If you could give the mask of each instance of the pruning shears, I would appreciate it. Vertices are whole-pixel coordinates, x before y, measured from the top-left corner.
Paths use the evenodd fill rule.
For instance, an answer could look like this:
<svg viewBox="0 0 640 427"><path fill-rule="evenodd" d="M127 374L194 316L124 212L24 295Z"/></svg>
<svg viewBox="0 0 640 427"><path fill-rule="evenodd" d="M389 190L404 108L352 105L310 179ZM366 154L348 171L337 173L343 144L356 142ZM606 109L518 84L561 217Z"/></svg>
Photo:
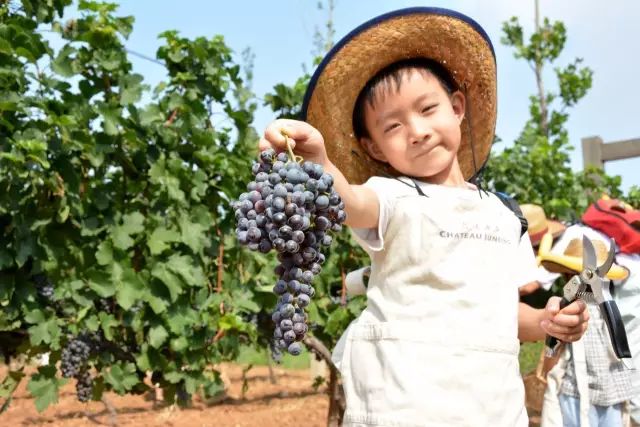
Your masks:
<svg viewBox="0 0 640 427"><path fill-rule="evenodd" d="M592 293L594 299L598 305L606 324L614 352L619 359L631 358L631 353L629 347L626 333L619 310L609 291L609 281L606 277L613 263L615 253L613 240L610 246L607 258L603 264L598 267L596 254L593 244L587 237L583 235L583 264L581 273L573 276L565 285L563 289L563 296L560 303L560 310L577 299L583 297L588 293ZM559 340L551 336L546 337L546 357L553 357L559 345Z"/></svg>

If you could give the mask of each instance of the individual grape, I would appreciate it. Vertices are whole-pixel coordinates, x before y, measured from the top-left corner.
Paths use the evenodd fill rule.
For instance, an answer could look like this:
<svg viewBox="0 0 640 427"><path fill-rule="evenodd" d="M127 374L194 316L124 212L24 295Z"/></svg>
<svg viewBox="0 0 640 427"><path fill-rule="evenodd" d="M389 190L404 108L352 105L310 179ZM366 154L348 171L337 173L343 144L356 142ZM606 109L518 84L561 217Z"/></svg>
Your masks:
<svg viewBox="0 0 640 427"><path fill-rule="evenodd" d="M315 221L315 225L317 230L323 231L330 227L332 225L331 224L330 220L326 217L322 216L318 216Z"/></svg>
<svg viewBox="0 0 640 427"><path fill-rule="evenodd" d="M290 344L287 349L290 354L296 356L300 354L301 354L302 348L299 342L294 342Z"/></svg>
<svg viewBox="0 0 640 427"><path fill-rule="evenodd" d="M278 327L276 327L274 331L273 337L276 339L281 339L283 335L282 329Z"/></svg>
<svg viewBox="0 0 640 427"><path fill-rule="evenodd" d="M309 295L300 293L297 298L297 302L298 306L302 308L306 307L310 303L310 299Z"/></svg>
<svg viewBox="0 0 640 427"><path fill-rule="evenodd" d="M271 163L274 161L275 153L271 150L265 150L260 153L260 159L263 164L266 163Z"/></svg>
<svg viewBox="0 0 640 427"><path fill-rule="evenodd" d="M292 317L295 311L295 307L291 304L284 304L280 309L280 314L283 318L287 319Z"/></svg>
<svg viewBox="0 0 640 427"><path fill-rule="evenodd" d="M302 244L304 240L305 236L303 231L299 230L294 230L296 231L292 231L291 235L291 239L295 242L299 244Z"/></svg>
<svg viewBox="0 0 640 427"><path fill-rule="evenodd" d="M332 242L332 238L330 235L326 235L322 237L321 244L324 246L330 246Z"/></svg>
<svg viewBox="0 0 640 427"><path fill-rule="evenodd" d="M294 299L294 298L293 294L289 293L283 293L280 298L280 302L283 304L289 304L293 303Z"/></svg>
<svg viewBox="0 0 640 427"><path fill-rule="evenodd" d="M283 334L283 338L285 342L289 342L290 343L296 340L297 337L295 332L291 329L292 330L285 331Z"/></svg>
<svg viewBox="0 0 640 427"><path fill-rule="evenodd" d="M278 324L280 322L281 316L279 311L277 310L272 313L272 321L276 324Z"/></svg>
<svg viewBox="0 0 640 427"><path fill-rule="evenodd" d="M314 277L314 275L311 271L307 270L308 271L304 271L302 275L302 280L306 283L308 284L312 282Z"/></svg>
<svg viewBox="0 0 640 427"><path fill-rule="evenodd" d="M300 292L301 288L301 285L299 281L294 279L294 280L289 281L287 285L289 290L292 294L296 295Z"/></svg>
<svg viewBox="0 0 640 427"><path fill-rule="evenodd" d="M310 296L308 297L313 297L315 293L315 289L311 285L307 284L304 284L300 286L300 293L303 294Z"/></svg>
<svg viewBox="0 0 640 427"><path fill-rule="evenodd" d="M329 207L329 199L330 198L325 195L320 195L315 201L316 208L321 209L325 209Z"/></svg>
<svg viewBox="0 0 640 427"><path fill-rule="evenodd" d="M306 324L303 322L298 322L293 324L293 328L292 329L296 336L303 335L304 335L307 329Z"/></svg>
<svg viewBox="0 0 640 427"><path fill-rule="evenodd" d="M284 294L287 290L287 282L283 280L278 280L275 285L273 290L275 294L280 295Z"/></svg>
<svg viewBox="0 0 640 427"><path fill-rule="evenodd" d="M280 323L280 330L285 331L285 332L293 329L293 323L291 319L283 319Z"/></svg>
<svg viewBox="0 0 640 427"><path fill-rule="evenodd" d="M292 253L298 252L299 248L299 244L296 241L292 240L288 240L285 245L286 251Z"/></svg>

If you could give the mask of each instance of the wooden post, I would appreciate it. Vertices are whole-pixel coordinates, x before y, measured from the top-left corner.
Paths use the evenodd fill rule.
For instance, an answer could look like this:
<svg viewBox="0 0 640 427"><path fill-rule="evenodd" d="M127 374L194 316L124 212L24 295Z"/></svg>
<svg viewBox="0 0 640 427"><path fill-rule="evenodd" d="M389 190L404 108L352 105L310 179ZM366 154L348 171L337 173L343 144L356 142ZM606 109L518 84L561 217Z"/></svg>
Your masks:
<svg viewBox="0 0 640 427"><path fill-rule="evenodd" d="M609 161L632 158L636 157L640 157L640 139L635 139L612 142L604 143L601 137L597 136L587 137L582 139L583 160L583 170L590 166L594 166L603 168L605 162Z"/></svg>
<svg viewBox="0 0 640 427"><path fill-rule="evenodd" d="M627 140L607 143L602 145L602 161L608 161L624 159L635 157L640 157L640 139L634 139L632 140Z"/></svg>
<svg viewBox="0 0 640 427"><path fill-rule="evenodd" d="M602 139L598 136L593 136L582 139L583 163L583 169L585 169L589 166L595 166L599 168L603 168L604 164L602 157L602 147L603 143Z"/></svg>

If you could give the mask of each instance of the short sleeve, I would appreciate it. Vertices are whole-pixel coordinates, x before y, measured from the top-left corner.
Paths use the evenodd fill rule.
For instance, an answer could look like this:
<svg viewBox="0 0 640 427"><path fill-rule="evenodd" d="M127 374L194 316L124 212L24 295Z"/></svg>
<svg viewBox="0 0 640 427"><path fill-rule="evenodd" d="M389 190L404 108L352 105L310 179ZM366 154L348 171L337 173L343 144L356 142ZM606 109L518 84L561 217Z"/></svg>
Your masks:
<svg viewBox="0 0 640 427"><path fill-rule="evenodd" d="M377 195L379 202L379 219L377 227L373 228L351 228L352 234L354 238L369 255L373 252L381 251L384 247L384 237L391 215L393 208L394 193L393 182L387 178L375 177L371 177L364 185L371 189Z"/></svg>
<svg viewBox="0 0 640 427"><path fill-rule="evenodd" d="M531 282L538 280L539 274L538 268L535 256L528 233L526 233L521 236L518 247L515 254L515 258L513 264L513 282L517 287L521 287Z"/></svg>

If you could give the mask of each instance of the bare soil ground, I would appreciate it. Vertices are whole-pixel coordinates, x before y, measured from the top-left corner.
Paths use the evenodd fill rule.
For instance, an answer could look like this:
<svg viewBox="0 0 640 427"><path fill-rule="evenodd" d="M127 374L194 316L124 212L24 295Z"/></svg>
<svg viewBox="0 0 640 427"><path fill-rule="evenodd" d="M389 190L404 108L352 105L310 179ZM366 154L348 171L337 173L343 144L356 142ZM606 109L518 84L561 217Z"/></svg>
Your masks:
<svg viewBox="0 0 640 427"><path fill-rule="evenodd" d="M190 407L184 408L167 405L160 401L154 402L152 394L137 396L119 396L113 393L106 394L107 400L116 411L115 425L122 427L142 426L201 427L325 427L327 423L328 399L326 384L315 390L312 385L313 379L310 369L294 369L273 368L276 384L272 384L268 366L254 366L246 375L248 390L242 395L242 365L229 364L221 366L222 377L228 385L227 394L207 403L196 397ZM41 413L37 412L32 398L26 389L26 378L19 387L7 412L0 415L0 426L45 426L50 427L111 426L113 418L102 402L79 403L75 395L75 384L72 380L61 389L58 403L51 406ZM539 413L531 408L541 396L539 391L533 389L529 381L525 380L531 427L539 426ZM0 378L4 377L6 369L3 365L0 369Z"/></svg>
<svg viewBox="0 0 640 427"><path fill-rule="evenodd" d="M243 397L242 390L242 365L225 365L221 368L228 378L229 386L226 398L207 404L196 397L189 409L154 402L151 395L133 396L120 396L112 393L106 394L108 401L117 410L116 421L118 426L129 427L133 426L212 427L297 427L303 425L307 427L317 427L326 426L328 403L325 384L314 391L310 370L289 370L274 368L276 384L271 384L268 367L256 366L247 373L248 389ZM67 427L112 425L110 414L102 402L79 403L76 398L74 381L70 381L61 391L58 403L51 406L41 413L37 412L32 398L26 390L26 378L18 389L8 410L0 416L0 426L30 426ZM4 377L7 369L0 367L0 378Z"/></svg>

